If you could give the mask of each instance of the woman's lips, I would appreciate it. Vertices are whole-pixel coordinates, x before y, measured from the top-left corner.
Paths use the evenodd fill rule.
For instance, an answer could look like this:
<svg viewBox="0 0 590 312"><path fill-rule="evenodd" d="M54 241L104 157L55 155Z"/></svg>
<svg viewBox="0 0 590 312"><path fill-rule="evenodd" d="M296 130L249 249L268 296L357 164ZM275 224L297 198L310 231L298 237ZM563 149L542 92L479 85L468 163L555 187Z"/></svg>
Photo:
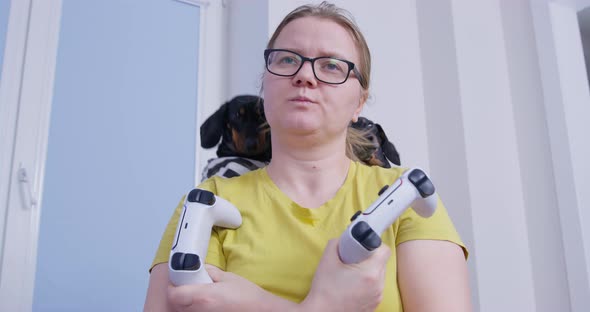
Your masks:
<svg viewBox="0 0 590 312"><path fill-rule="evenodd" d="M296 97L289 99L289 101L303 103L315 103L314 101L306 97L305 97L300 96Z"/></svg>

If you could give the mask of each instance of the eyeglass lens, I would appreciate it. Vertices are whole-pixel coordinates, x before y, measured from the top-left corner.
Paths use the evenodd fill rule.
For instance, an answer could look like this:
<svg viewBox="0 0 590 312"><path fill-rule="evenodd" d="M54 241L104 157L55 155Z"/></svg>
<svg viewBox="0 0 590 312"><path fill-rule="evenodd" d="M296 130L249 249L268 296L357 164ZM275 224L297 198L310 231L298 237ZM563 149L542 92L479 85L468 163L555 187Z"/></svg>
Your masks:
<svg viewBox="0 0 590 312"><path fill-rule="evenodd" d="M314 59L313 63L313 70L315 75L318 80L328 83L333 83L337 84L342 83L347 79L349 72L349 64L341 60L328 57L322 57ZM284 51L273 51L268 55L267 68L271 73L282 76L290 76L295 75L302 66L303 61L300 55L292 52Z"/></svg>

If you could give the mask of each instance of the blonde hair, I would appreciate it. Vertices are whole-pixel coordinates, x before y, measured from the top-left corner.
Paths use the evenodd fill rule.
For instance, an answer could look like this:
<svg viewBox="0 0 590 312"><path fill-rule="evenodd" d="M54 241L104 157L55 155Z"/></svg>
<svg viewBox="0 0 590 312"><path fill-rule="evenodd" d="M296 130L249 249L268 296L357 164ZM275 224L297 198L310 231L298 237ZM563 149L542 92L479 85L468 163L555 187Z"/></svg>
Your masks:
<svg viewBox="0 0 590 312"><path fill-rule="evenodd" d="M359 156L366 154L366 151L374 150L375 147L372 141L367 138L370 134L370 130L362 130L354 128L349 126L347 131L346 144L346 156L354 161L360 162L364 162L368 159L361 159Z"/></svg>
<svg viewBox="0 0 590 312"><path fill-rule="evenodd" d="M328 19L338 24L350 32L352 36L359 54L359 64L355 64L359 74L358 80L364 92L368 93L370 83L371 61L370 51L363 35L350 12L326 1L316 5L311 4L299 6L284 17L280 24L276 28L267 45L267 48L274 48L275 41L287 24L297 19L305 17L315 17ZM366 149L372 145L372 142L366 137L367 133L361 130L355 129L349 126L347 131L346 144L346 156L355 161L361 161L357 156L357 151ZM262 87L260 91L262 94Z"/></svg>

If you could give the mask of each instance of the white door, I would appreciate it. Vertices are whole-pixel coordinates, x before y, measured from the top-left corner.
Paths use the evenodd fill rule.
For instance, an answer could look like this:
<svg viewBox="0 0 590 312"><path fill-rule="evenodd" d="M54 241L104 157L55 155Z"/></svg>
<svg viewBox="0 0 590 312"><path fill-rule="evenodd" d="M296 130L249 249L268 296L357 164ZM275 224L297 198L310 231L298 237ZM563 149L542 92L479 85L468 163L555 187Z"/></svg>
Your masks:
<svg viewBox="0 0 590 312"><path fill-rule="evenodd" d="M199 38L199 7L179 2L166 0L135 1L112 1L63 1L61 24L50 125L43 197L39 233L33 311L139 311L143 305L148 278L148 270L162 232L177 202L184 193L194 186L197 85Z"/></svg>
<svg viewBox="0 0 590 312"><path fill-rule="evenodd" d="M3 52L0 100L0 311L137 311L142 309L148 278L148 269L164 227L180 197L195 184L196 158L197 102L202 102L198 76L202 3L198 1L147 0L64 1L0 0L0 41Z"/></svg>

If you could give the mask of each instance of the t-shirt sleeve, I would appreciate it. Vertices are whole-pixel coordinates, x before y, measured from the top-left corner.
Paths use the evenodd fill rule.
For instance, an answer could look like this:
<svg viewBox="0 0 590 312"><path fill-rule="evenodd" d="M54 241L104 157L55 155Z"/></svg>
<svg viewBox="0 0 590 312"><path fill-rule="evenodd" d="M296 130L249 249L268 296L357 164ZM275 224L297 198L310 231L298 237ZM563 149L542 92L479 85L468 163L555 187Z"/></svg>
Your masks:
<svg viewBox="0 0 590 312"><path fill-rule="evenodd" d="M168 223L162 236L154 258L149 269L150 272L155 265L168 262L172 245L177 228L179 217L182 212L185 196L183 196L174 211ZM206 262L224 269L225 267L225 259L222 252L219 237L216 230L212 230L209 248ZM213 179L209 179L200 184L197 188L208 190L216 194L216 187Z"/></svg>
<svg viewBox="0 0 590 312"><path fill-rule="evenodd" d="M399 226L396 237L396 246L404 242L414 240L443 240L452 242L462 247L466 260L468 256L468 251L455 228L442 202L439 197L436 211L431 217L427 218L421 217L412 209L407 209L400 217L399 222Z"/></svg>
<svg viewBox="0 0 590 312"><path fill-rule="evenodd" d="M161 238L160 243L157 249L156 254L149 269L150 272L155 265L168 262L170 253L180 214L182 211L183 204L186 196L183 196L174 211L169 221Z"/></svg>

